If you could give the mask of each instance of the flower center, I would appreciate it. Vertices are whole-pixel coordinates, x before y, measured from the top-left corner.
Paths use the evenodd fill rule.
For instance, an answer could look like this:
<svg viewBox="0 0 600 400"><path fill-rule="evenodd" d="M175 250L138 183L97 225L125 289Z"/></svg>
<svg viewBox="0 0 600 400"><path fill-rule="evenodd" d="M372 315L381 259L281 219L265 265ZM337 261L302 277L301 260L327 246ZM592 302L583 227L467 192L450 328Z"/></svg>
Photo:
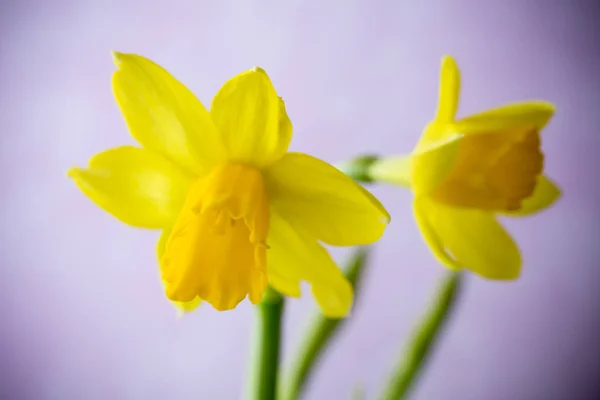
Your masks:
<svg viewBox="0 0 600 400"><path fill-rule="evenodd" d="M461 139L456 158L444 181L432 191L431 195L436 200L450 205L499 211L519 210L522 201L533 193L538 177L543 168L543 155L540 150L539 130L529 128L507 132L487 133L467 135Z"/></svg>
<svg viewBox="0 0 600 400"><path fill-rule="evenodd" d="M269 226L269 207L263 177L259 170L243 164L224 164L217 167L207 176L197 181L189 193L185 204L167 242L162 262L167 298L176 301L189 301L198 296L219 310L232 309L247 296L254 303L259 303L267 283L266 270L266 242Z"/></svg>

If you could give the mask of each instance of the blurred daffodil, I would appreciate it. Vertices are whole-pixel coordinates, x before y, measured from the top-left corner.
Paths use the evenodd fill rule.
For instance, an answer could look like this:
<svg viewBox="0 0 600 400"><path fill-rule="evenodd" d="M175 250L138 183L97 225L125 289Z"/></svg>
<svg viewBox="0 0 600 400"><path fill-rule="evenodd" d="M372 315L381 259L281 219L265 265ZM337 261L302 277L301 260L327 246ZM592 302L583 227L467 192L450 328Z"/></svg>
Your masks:
<svg viewBox="0 0 600 400"><path fill-rule="evenodd" d="M554 105L544 102L525 102L508 105L461 119L455 119L459 100L460 74L454 59L446 56L442 62L439 100L436 118L427 127L412 153L406 156L375 160L367 157L361 160L370 164L369 177L377 181L385 181L410 187L414 193L414 215L425 240L438 260L451 269L466 268L486 278L502 280L516 279L519 275L522 261L516 244L496 219L496 214L522 216L534 213L551 205L560 195L559 189L543 174L544 157L540 149L540 133L554 113Z"/></svg>
<svg viewBox="0 0 600 400"><path fill-rule="evenodd" d="M164 230L157 246L161 275L167 297L185 311L195 308L202 298L218 310L231 310L247 296L252 303L260 302L267 283L287 296L300 296L300 281L310 282L314 296L325 314L334 318L348 314L353 298L352 288L320 242L338 246L369 244L379 239L389 221L389 215L377 199L345 175L323 161L301 153L286 152L292 136L292 126L284 105L264 70L257 68L241 73L225 83L215 96L209 112L190 91L160 66L138 55L114 53L117 69L112 78L113 91L132 135L141 144L141 148L128 146L111 149L92 157L88 168L72 168L70 175L82 191L99 206L125 223L138 227Z"/></svg>

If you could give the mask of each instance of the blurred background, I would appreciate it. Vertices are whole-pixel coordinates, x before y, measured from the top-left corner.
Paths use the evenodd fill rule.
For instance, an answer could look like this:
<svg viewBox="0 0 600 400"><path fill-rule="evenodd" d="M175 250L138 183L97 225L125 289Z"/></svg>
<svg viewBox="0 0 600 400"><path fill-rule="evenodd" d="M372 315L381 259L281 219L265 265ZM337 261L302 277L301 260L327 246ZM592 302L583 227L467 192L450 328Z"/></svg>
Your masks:
<svg viewBox="0 0 600 400"><path fill-rule="evenodd" d="M596 1L299 1L150 1L0 0L0 271L0 399L236 399L242 396L254 309L246 302L232 312L218 313L207 306L180 319L165 298L159 283L154 250L158 233L128 228L92 204L65 175L68 167L85 166L91 155L111 147L133 143L110 92L111 49L145 55L167 68L206 104L226 79L257 64L267 69L294 122L293 148L335 163L365 151L388 154L410 152L436 105L439 61L444 54L454 55L464 75L460 116L515 100L544 99L555 103L559 111L543 134L547 171L563 188L564 196L555 207L533 218L505 222L521 246L525 262L522 278L514 283L492 283L470 275L458 308L414 392L413 399L525 399L587 399L598 386L600 366L600 193L598 174L600 163L600 3ZM306 394L307 399L346 399L357 382L374 395L443 273L420 238L411 214L411 195L402 188L373 187L394 218L378 247L353 316L324 360ZM315 306L307 291L303 299L287 301L283 362L288 361Z"/></svg>

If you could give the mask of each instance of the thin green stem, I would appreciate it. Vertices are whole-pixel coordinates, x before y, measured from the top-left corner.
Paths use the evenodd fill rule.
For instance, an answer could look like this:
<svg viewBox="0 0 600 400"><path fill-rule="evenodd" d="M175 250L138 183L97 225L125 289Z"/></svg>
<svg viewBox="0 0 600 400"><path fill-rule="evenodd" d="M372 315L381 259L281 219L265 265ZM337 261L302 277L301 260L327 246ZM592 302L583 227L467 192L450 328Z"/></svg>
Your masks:
<svg viewBox="0 0 600 400"><path fill-rule="evenodd" d="M284 300L282 296L268 286L262 301L256 308L257 310L256 325L254 335L254 344L252 351L250 377L248 397L252 400L275 400L276 396L277 380L279 360L281 329L281 322L284 306Z"/></svg>
<svg viewBox="0 0 600 400"><path fill-rule="evenodd" d="M462 274L458 272L450 272L445 278L437 292L431 307L414 331L413 335L401 357L399 362L391 373L385 389L379 400L396 400L405 399L419 375L427 360L446 321L450 315L455 304L461 287Z"/></svg>
<svg viewBox="0 0 600 400"><path fill-rule="evenodd" d="M353 179L358 182L365 183L369 183L374 181L369 171L371 167L379 158L378 156L369 154L357 157L347 162L339 164L336 167L347 175Z"/></svg>
<svg viewBox="0 0 600 400"><path fill-rule="evenodd" d="M314 369L331 340L343 325L346 319L329 319L319 312L315 315L311 321L309 331L305 334L304 339L294 360L279 393L281 400L294 400L298 399L302 392ZM368 255L368 248L358 248L353 255L345 271L346 278L353 285L355 293L355 305L358 291L357 287L360 281Z"/></svg>

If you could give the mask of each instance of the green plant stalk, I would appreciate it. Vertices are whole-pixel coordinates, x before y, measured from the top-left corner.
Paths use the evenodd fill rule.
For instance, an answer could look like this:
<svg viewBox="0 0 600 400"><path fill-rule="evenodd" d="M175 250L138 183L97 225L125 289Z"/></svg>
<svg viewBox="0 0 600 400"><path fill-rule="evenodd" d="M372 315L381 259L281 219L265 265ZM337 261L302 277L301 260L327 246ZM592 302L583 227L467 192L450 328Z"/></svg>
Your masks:
<svg viewBox="0 0 600 400"><path fill-rule="evenodd" d="M278 374L281 330L281 323L284 307L284 300L282 296L272 288L267 287L262 301L256 308L256 316L254 336L254 343L252 349L248 398L251 400L272 400L276 399L277 378Z"/></svg>
<svg viewBox="0 0 600 400"><path fill-rule="evenodd" d="M362 183L370 183L374 181L370 173L370 167L380 158L376 155L369 154L357 157L347 162L342 163L336 166L337 168L356 181Z"/></svg>
<svg viewBox="0 0 600 400"><path fill-rule="evenodd" d="M345 319L333 319L325 317L323 314L319 313L313 317L309 326L309 330L306 334L288 374L287 374L279 392L279 400L294 400L298 399L302 392L314 369L329 343L339 329L343 326ZM345 270L345 276L354 288L355 296L355 304L357 299L358 287L369 253L368 248L365 247L356 249L349 262Z"/></svg>
<svg viewBox="0 0 600 400"><path fill-rule="evenodd" d="M381 400L396 400L405 399L418 377L434 347L437 338L441 332L456 303L461 286L462 276L461 272L449 272L442 283L430 308L424 316L415 330L408 346L402 354L399 362L391 373L385 389L379 398Z"/></svg>

